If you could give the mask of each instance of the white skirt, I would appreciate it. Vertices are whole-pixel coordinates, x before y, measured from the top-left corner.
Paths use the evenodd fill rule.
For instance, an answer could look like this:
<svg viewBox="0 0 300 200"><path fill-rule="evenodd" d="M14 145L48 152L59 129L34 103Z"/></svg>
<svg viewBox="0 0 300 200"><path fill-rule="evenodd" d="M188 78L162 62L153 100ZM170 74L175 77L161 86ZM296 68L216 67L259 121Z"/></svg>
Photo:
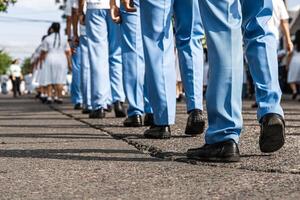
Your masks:
<svg viewBox="0 0 300 200"><path fill-rule="evenodd" d="M50 84L51 84L49 79L47 75L48 71L47 67L48 69L48 67L44 62L41 66L39 74L39 80L38 78L39 85L44 87Z"/></svg>
<svg viewBox="0 0 300 200"><path fill-rule="evenodd" d="M300 81L300 52L296 52L296 50L293 54L293 56L290 63L289 67L288 76L288 83L299 83Z"/></svg>
<svg viewBox="0 0 300 200"><path fill-rule="evenodd" d="M52 53L54 54L49 53L47 56L45 63L46 67L45 70L46 75L45 82L47 82L49 84L66 84L67 75L68 71L68 66L67 59L64 53L62 54Z"/></svg>

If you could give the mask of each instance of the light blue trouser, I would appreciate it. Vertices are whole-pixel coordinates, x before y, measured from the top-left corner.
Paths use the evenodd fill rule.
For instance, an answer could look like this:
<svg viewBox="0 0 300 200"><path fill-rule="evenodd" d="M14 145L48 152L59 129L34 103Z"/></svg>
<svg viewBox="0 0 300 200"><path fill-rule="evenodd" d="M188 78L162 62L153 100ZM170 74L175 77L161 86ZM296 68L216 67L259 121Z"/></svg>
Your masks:
<svg viewBox="0 0 300 200"><path fill-rule="evenodd" d="M86 28L88 40L89 57L91 70L91 89L92 93L91 97L92 101L92 106L94 110L101 108L107 108L107 103L118 101L125 102L125 95L123 90L122 71L122 65L120 41L120 27L113 22L107 9L88 9L86 15Z"/></svg>
<svg viewBox="0 0 300 200"><path fill-rule="evenodd" d="M198 0L203 23L207 38L209 64L210 66L209 80L207 92L207 101L208 127L205 138L207 145L232 139L238 142L242 127L242 116L241 111L242 105L242 101L243 65L243 58L242 37L241 26L242 22L241 11L239 0Z"/></svg>
<svg viewBox="0 0 300 200"><path fill-rule="evenodd" d="M135 0L135 6L138 10L137 12L131 13L126 12L124 8L121 5L121 11L122 21L121 25L122 41L122 49L123 71L123 76L124 88L125 92L129 105L127 110L128 116L141 115L145 113L152 113L152 109L147 99L146 95L146 91L144 92L145 71L144 54L142 41L141 28L139 8L139 0Z"/></svg>
<svg viewBox="0 0 300 200"><path fill-rule="evenodd" d="M170 125L175 123L176 101L176 75L175 64L174 45L172 24L171 22L173 6L173 0L141 0L140 3L141 24L142 29L144 50L146 69L146 84L149 95L149 100L154 112L154 123L157 125Z"/></svg>
<svg viewBox="0 0 300 200"><path fill-rule="evenodd" d="M202 25L198 1L192 0L174 0L174 6L173 6L175 18L176 42L176 46L178 50L179 60L182 80L184 86L187 103L187 111L190 111L194 109L198 109L203 110L203 50L201 40L204 36L204 31Z"/></svg>
<svg viewBox="0 0 300 200"><path fill-rule="evenodd" d="M245 0L241 0L242 7L243 21L244 42L245 46L247 59L249 63L250 71L253 78L256 89L256 101L259 106L257 115L259 120L268 113L276 113L283 116L283 111L281 105L280 107L281 95L282 95L278 79L277 43L275 36L268 28L267 21L271 19L273 11L272 0L259 0L253 1Z"/></svg>
<svg viewBox="0 0 300 200"><path fill-rule="evenodd" d="M87 37L85 36L80 36L80 40L81 58L81 88L83 99L83 107L87 109L92 109L91 100L91 82L90 75L91 77L90 68L90 64L88 54L88 48Z"/></svg>
<svg viewBox="0 0 300 200"><path fill-rule="evenodd" d="M72 74L71 93L71 98L72 102L74 105L80 103L82 103L81 83L81 51L80 47L77 47L76 49L76 53L72 55Z"/></svg>

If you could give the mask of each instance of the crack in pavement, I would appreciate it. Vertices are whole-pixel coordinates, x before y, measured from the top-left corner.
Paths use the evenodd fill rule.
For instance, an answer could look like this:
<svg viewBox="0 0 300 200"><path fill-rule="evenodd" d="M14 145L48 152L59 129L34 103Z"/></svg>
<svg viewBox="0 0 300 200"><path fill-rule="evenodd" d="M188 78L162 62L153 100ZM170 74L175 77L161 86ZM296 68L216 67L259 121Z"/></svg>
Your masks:
<svg viewBox="0 0 300 200"><path fill-rule="evenodd" d="M129 145L135 147L139 151L145 154L147 154L154 158L161 159L165 161L178 162L195 165L202 166L206 166L219 168L230 169L234 169L245 170L255 172L272 173L287 174L300 175L300 170L294 170L286 171L279 169L259 169L258 167L254 168L250 168L245 166L231 166L229 165L225 166L221 166L216 163L201 162L194 160L188 159L185 155L185 153L173 152L166 152L159 148L152 145L143 144L143 143L132 140L135 139L130 136L128 137L124 137L116 135L112 132L93 124L87 122L81 119L82 118L75 117L71 114L66 113L58 108L50 105L49 107L53 110L62 114L77 121L87 125L92 128L103 132L114 139L123 141Z"/></svg>

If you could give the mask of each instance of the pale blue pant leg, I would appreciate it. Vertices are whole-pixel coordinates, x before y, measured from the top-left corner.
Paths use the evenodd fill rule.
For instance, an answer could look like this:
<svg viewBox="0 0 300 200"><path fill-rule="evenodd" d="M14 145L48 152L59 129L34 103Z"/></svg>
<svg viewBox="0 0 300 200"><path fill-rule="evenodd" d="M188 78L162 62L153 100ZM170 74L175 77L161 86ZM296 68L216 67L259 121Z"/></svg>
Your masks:
<svg viewBox="0 0 300 200"><path fill-rule="evenodd" d="M108 55L108 44L107 37L108 39L107 24L107 10L93 9L88 9L86 15L86 28L88 40L89 58L90 62L91 78L91 97L93 110L101 108L107 108L107 99L109 98L110 92L109 68Z"/></svg>
<svg viewBox="0 0 300 200"><path fill-rule="evenodd" d="M91 77L90 68L90 64L88 54L88 48L87 37L85 36L80 36L80 40L81 56L81 87L83 99L83 104L84 108L88 109L92 109L91 100L91 84L90 75Z"/></svg>
<svg viewBox="0 0 300 200"><path fill-rule="evenodd" d="M153 114L153 110L149 101L149 95L147 90L147 86L146 83L147 85L146 76L144 82L144 88L143 86L144 92L144 113L149 114Z"/></svg>
<svg viewBox="0 0 300 200"><path fill-rule="evenodd" d="M175 23L176 37L176 44L178 51L180 67L181 75L187 101L187 111L190 111L194 109L198 109L203 110L203 49L201 39L204 38L204 31L202 25L198 1L190 0L175 0L174 3Z"/></svg>
<svg viewBox="0 0 300 200"><path fill-rule="evenodd" d="M120 25L114 23L110 15L110 10L106 10L107 12L107 16L106 18L108 31L109 51L109 68L111 87L111 91L112 99L113 103L117 101L125 102L125 96L123 84L122 59L121 38L121 34Z"/></svg>
<svg viewBox="0 0 300 200"><path fill-rule="evenodd" d="M269 113L276 113L282 116L284 115L280 103L282 94L279 83L278 74L277 45L276 39L273 33L268 29L267 22L271 19L273 11L272 0L259 0L255 1L241 0L242 5L243 21L244 41L247 59L250 67L250 71L254 81L256 89L256 100L259 106L257 115L259 120L265 115Z"/></svg>
<svg viewBox="0 0 300 200"><path fill-rule="evenodd" d="M149 96L149 100L154 112L154 123L157 125L170 125L175 123L176 103L176 77L173 33L171 20L173 13L173 0L142 0L140 2L142 31L146 69L147 83L146 83Z"/></svg>
<svg viewBox="0 0 300 200"><path fill-rule="evenodd" d="M242 41L241 24L242 20L239 0L199 0L199 4L202 18L207 38L207 42L209 53L210 75L207 92L207 101L208 127L205 138L207 144L212 144L232 139L238 143L242 127L242 116L241 111L242 105L242 101L243 65L243 54Z"/></svg>
<svg viewBox="0 0 300 200"><path fill-rule="evenodd" d="M77 47L76 49L76 53L72 55L72 77L71 92L71 96L72 102L74 105L80 103L82 103L81 83L81 51L80 47Z"/></svg>
<svg viewBox="0 0 300 200"><path fill-rule="evenodd" d="M134 1L137 12L132 13L126 12L122 5L121 10L122 21L121 25L122 41L122 50L123 72L123 77L124 89L127 99L129 106L127 110L128 116L143 115L144 111L144 84L145 68L143 51L143 47L141 33L141 29L139 9L139 1Z"/></svg>

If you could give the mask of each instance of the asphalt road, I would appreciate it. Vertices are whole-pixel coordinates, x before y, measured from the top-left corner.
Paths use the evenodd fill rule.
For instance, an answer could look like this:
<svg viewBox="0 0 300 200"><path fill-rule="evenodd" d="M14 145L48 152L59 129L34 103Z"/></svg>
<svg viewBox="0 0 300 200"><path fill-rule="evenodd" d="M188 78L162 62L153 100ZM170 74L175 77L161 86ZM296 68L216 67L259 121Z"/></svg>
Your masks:
<svg viewBox="0 0 300 200"><path fill-rule="evenodd" d="M241 162L232 164L221 164L196 162L186 159L185 154L186 150L203 144L203 136L196 138L187 137L183 134L187 117L184 103L178 104L176 125L172 127L173 138L169 140L152 140L143 138L142 134L145 128L125 128L121 125L124 119L115 119L113 113L109 114L107 118L102 120L92 120L78 111L74 111L71 104L67 101L62 105L44 105L30 97L24 97L16 99L5 96L0 96L0 199L107 199L111 200L128 199L166 199L170 200L185 199L300 199L300 102L284 101L283 105L286 115L287 133L286 144L284 148L275 154L262 154L258 147L259 128L256 118L256 111L250 108L251 101L244 102L243 110L245 127L241 139L240 148L242 156Z"/></svg>

